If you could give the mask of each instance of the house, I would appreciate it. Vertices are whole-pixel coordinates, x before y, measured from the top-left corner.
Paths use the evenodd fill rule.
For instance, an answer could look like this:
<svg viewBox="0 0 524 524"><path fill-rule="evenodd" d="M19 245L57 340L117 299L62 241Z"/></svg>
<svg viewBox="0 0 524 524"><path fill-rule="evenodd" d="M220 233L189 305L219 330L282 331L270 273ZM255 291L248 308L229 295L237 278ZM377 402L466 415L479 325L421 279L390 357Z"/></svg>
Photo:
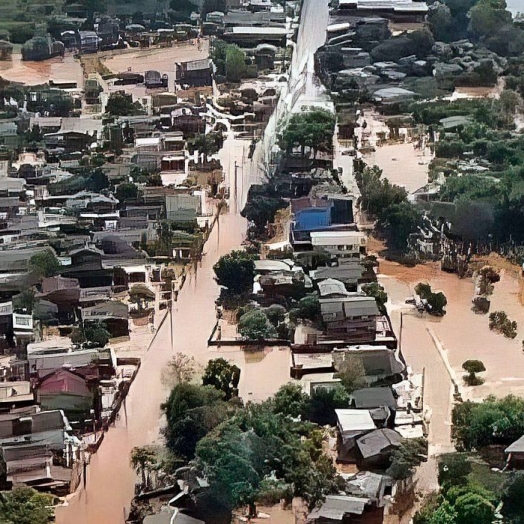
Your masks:
<svg viewBox="0 0 524 524"><path fill-rule="evenodd" d="M225 41L238 44L238 45L255 46L261 43L267 43L282 47L285 46L288 30L284 27L266 27L244 26L235 26L226 29L222 37Z"/></svg>
<svg viewBox="0 0 524 524"><path fill-rule="evenodd" d="M165 199L166 219L175 222L193 222L201 213L201 195L177 194L172 195L166 194Z"/></svg>
<svg viewBox="0 0 524 524"><path fill-rule="evenodd" d="M356 440L356 462L360 470L383 469L387 468L390 462L392 452L399 447L404 440L399 433L391 429L385 428L372 431L361 437Z"/></svg>
<svg viewBox="0 0 524 524"><path fill-rule="evenodd" d="M100 39L95 31L79 31L79 47L81 53L94 53L98 51L98 48Z"/></svg>
<svg viewBox="0 0 524 524"><path fill-rule="evenodd" d="M506 465L514 469L524 469L524 436L522 436L505 449L504 452L506 456Z"/></svg>
<svg viewBox="0 0 524 524"><path fill-rule="evenodd" d="M315 251L326 252L334 256L344 258L358 258L366 253L367 249L367 238L365 233L356 231L339 231L335 230L329 231L325 230L323 231L312 231L310 234L312 247Z"/></svg>
<svg viewBox="0 0 524 524"><path fill-rule="evenodd" d="M129 314L128 305L116 300L103 302L90 307L82 308L81 313L84 323L95 322L103 322L104 326L108 330L112 337L127 336L129 333L128 320Z"/></svg>
<svg viewBox="0 0 524 524"><path fill-rule="evenodd" d="M9 381L7 382L0 382L0 410L15 408L33 405L35 402L35 396L33 392L29 381Z"/></svg>
<svg viewBox="0 0 524 524"><path fill-rule="evenodd" d="M180 85L188 85L192 87L212 86L212 65L211 60L206 58L206 59L175 63L175 82Z"/></svg>
<svg viewBox="0 0 524 524"><path fill-rule="evenodd" d="M5 273L24 273L28 271L30 258L36 254L46 251L50 251L54 252L51 247L45 246L41 246L39 247L18 249L4 250L0 251L0 274Z"/></svg>
<svg viewBox="0 0 524 524"><path fill-rule="evenodd" d="M59 276L44 278L41 285L41 292L39 296L57 305L61 322L66 323L71 322L74 318L74 310L79 305L80 291L80 287L78 279Z"/></svg>
<svg viewBox="0 0 524 524"><path fill-rule="evenodd" d="M30 343L27 347L29 370L32 373L42 377L57 369L68 367L77 369L86 366L100 358L100 352L96 349L81 349L73 350L71 340L66 337L61 338L55 338L40 342Z"/></svg>
<svg viewBox="0 0 524 524"><path fill-rule="evenodd" d="M375 0L338 0L338 4L339 14L342 13L346 15L367 17L368 16L389 18L396 21L409 22L423 22L428 11L428 7L426 3L412 0L387 0L378 2Z"/></svg>
<svg viewBox="0 0 524 524"><path fill-rule="evenodd" d="M0 146L4 146L2 147L13 150L17 148L20 142L20 138L17 131L17 126L15 122L7 122L3 123L0 123Z"/></svg>
<svg viewBox="0 0 524 524"><path fill-rule="evenodd" d="M63 411L67 417L69 421L78 421L83 422L83 420L90 417L90 410L95 408L93 391L89 388L85 377L70 369L62 368L40 377L36 389L36 398L42 409L47 410L54 410L59 409Z"/></svg>
<svg viewBox="0 0 524 524"><path fill-rule="evenodd" d="M340 281L331 278L329 279L323 280L318 283L319 293L321 298L342 298L350 295L348 291L347 292L345 285Z"/></svg>
<svg viewBox="0 0 524 524"><path fill-rule="evenodd" d="M335 409L337 420L337 451L338 449L337 461L342 462L354 462L355 458L355 452L356 442L358 438L376 429L376 425L369 410L353 409Z"/></svg>
<svg viewBox="0 0 524 524"><path fill-rule="evenodd" d="M385 346L360 345L343 348L334 349L332 354L334 366L337 371L343 368L346 363L362 366L365 374L363 378L369 384L385 378L398 377L400 381L406 368L404 363L396 356L395 351Z"/></svg>
<svg viewBox="0 0 524 524"><path fill-rule="evenodd" d="M373 270L369 271L357 260L349 259L348 262L338 266L330 267L320 267L309 272L311 279L316 282L320 282L327 279L333 279L342 282L347 290L351 292L356 292L360 284L362 284L374 281L376 278Z"/></svg>
<svg viewBox="0 0 524 524"><path fill-rule="evenodd" d="M370 387L353 391L350 396L350 405L357 409L371 409L385 407L396 411L397 405L396 400L390 387Z"/></svg>
<svg viewBox="0 0 524 524"><path fill-rule="evenodd" d="M377 318L380 314L374 297L360 296L348 296L341 298L319 298L322 318L326 326L325 335L325 339L337 340L354 343L360 343L371 342L375 340L377 327Z"/></svg>
<svg viewBox="0 0 524 524"><path fill-rule="evenodd" d="M0 444L2 447L11 445L36 443L47 446L52 451L63 452L66 433L71 430L69 423L63 412L59 410L47 411L35 411L34 408L32 412L19 411L16 413L6 413L0 414Z"/></svg>
<svg viewBox="0 0 524 524"><path fill-rule="evenodd" d="M383 509L374 507L369 499L362 497L356 497L344 495L328 495L322 505L314 509L307 517L307 524L332 524L336 522L344 523L381 524L383 521Z"/></svg>

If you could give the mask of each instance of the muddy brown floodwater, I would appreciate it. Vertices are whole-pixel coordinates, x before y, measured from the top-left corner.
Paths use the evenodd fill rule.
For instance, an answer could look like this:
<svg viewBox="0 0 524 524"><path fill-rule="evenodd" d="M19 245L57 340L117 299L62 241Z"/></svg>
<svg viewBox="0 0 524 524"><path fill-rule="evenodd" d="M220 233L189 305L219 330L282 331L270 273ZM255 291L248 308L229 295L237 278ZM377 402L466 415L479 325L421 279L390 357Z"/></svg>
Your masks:
<svg viewBox="0 0 524 524"><path fill-rule="evenodd" d="M11 61L0 61L0 76L7 80L15 82L20 82L27 85L36 85L48 83L50 80L57 81L73 81L77 83L78 87L82 87L83 83L83 72L79 61L74 59L73 54L68 54L64 57L58 57L43 61L34 62L30 61L23 61L20 54L14 53Z"/></svg>

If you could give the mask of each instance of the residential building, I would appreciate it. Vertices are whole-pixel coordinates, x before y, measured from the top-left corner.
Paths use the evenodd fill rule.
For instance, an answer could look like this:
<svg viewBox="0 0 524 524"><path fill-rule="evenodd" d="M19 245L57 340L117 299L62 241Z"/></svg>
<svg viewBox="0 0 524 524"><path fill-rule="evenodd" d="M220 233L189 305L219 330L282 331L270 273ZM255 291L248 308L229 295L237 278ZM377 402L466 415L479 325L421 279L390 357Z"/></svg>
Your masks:
<svg viewBox="0 0 524 524"><path fill-rule="evenodd" d="M322 318L326 326L325 337L328 340L337 340L345 342L358 343L363 343L375 341L377 318L380 314L374 297L360 296L356 296L348 296L340 298L320 298L320 305Z"/></svg>
<svg viewBox="0 0 524 524"><path fill-rule="evenodd" d="M312 247L315 251L326 252L334 256L342 258L358 258L365 254L367 250L367 237L365 233L356 231L350 231L324 230L322 231L312 231L310 234Z"/></svg>
<svg viewBox="0 0 524 524"><path fill-rule="evenodd" d="M193 87L212 86L212 69L211 60L206 58L206 59L175 63L175 80L178 85L187 85Z"/></svg>

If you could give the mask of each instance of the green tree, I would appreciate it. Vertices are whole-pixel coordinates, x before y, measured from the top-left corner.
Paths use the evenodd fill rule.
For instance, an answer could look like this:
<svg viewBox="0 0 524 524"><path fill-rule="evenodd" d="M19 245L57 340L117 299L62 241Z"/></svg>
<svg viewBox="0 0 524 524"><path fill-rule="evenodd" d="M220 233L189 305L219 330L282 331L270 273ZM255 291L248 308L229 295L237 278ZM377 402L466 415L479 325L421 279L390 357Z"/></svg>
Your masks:
<svg viewBox="0 0 524 524"><path fill-rule="evenodd" d="M186 460L191 460L194 456L197 444L205 435L219 424L225 421L230 415L230 406L224 400L224 393L211 386L199 386L186 383L179 383L173 388L167 401L161 406L166 415L167 425L163 431L167 446L176 456Z"/></svg>
<svg viewBox="0 0 524 524"><path fill-rule="evenodd" d="M225 73L226 77L229 82L240 82L242 78L246 76L247 67L245 60L245 53L237 46L232 44L227 47L225 59Z"/></svg>
<svg viewBox="0 0 524 524"><path fill-rule="evenodd" d="M122 203L126 202L128 200L135 200L139 194L138 186L133 183L122 183L117 186L115 195L118 200Z"/></svg>
<svg viewBox="0 0 524 524"><path fill-rule="evenodd" d="M393 205L384 209L379 215L378 228L386 238L388 245L396 249L405 251L408 246L408 242L410 235L417 232L422 222L422 215L413 205L408 202L401 202L403 203Z"/></svg>
<svg viewBox="0 0 524 524"><path fill-rule="evenodd" d="M409 478L413 475L415 467L421 463L427 461L428 445L427 440L423 438L405 439L396 450L392 452L390 465L386 471L386 474L397 480Z"/></svg>
<svg viewBox="0 0 524 524"><path fill-rule="evenodd" d="M335 409L347 409L349 406L349 395L346 390L342 385L336 385L330 388L322 387L317 387L311 394L309 405L308 418L311 422L318 424L322 426L326 425L335 426L337 422Z"/></svg>
<svg viewBox="0 0 524 524"><path fill-rule="evenodd" d="M54 253L54 252L49 249L47 250L41 251L31 256L28 267L30 273L34 274L38 278L50 277L57 274L60 268L60 263Z"/></svg>
<svg viewBox="0 0 524 524"><path fill-rule="evenodd" d="M131 116L145 113L139 102L133 102L132 95L120 92L114 92L109 95L106 107L106 112L114 116Z"/></svg>
<svg viewBox="0 0 524 524"><path fill-rule="evenodd" d="M133 469L141 476L143 489L149 488L149 477L148 472L156 465L157 461L156 453L152 448L143 446L145 447L134 447L131 453L130 462Z"/></svg>
<svg viewBox="0 0 524 524"><path fill-rule="evenodd" d="M487 371L484 365L480 360L466 360L462 365L463 369L469 373L463 377L467 384L471 386L475 385L479 385L483 383L483 379L476 376L476 373Z"/></svg>
<svg viewBox="0 0 524 524"><path fill-rule="evenodd" d="M299 417L303 418L307 415L309 408L309 398L307 394L303 392L302 387L298 384L289 383L280 387L274 397L274 409L275 413L279 413L296 418Z"/></svg>
<svg viewBox="0 0 524 524"><path fill-rule="evenodd" d="M31 488L14 487L12 491L6 492L0 492L0 522L7 524L48 524L52 519L54 511L52 506L55 499L51 495L40 493Z"/></svg>
<svg viewBox="0 0 524 524"><path fill-rule="evenodd" d="M491 396L487 397L482 403L465 402L455 405L452 412L452 434L457 450L471 451L480 449L493 444L508 445L519 438L524 434L524 399L510 395L501 399Z"/></svg>
<svg viewBox="0 0 524 524"><path fill-rule="evenodd" d="M341 363L337 372L333 377L340 379L341 384L348 393L351 393L357 389L364 387L366 384L364 379L365 375L365 370L361 360L355 359L351 359L349 360L345 360Z"/></svg>
<svg viewBox="0 0 524 524"><path fill-rule="evenodd" d="M439 457L438 466L438 481L440 486L445 490L450 487L456 485L465 485L469 482L467 477L472 470L472 466L466 454L462 453L450 453Z"/></svg>
<svg viewBox="0 0 524 524"><path fill-rule="evenodd" d="M239 383L241 370L235 365L230 363L223 358L218 358L216 359L212 359L208 362L202 380L203 386L212 386L225 394L226 401L238 395L238 385Z"/></svg>
<svg viewBox="0 0 524 524"><path fill-rule="evenodd" d="M256 309L243 314L238 323L238 331L246 340L261 341L277 337L277 333L273 325L269 321L267 317L263 311Z"/></svg>
<svg viewBox="0 0 524 524"><path fill-rule="evenodd" d="M506 4L505 0L480 0L469 12L470 20L468 30L473 37L480 38L486 36L491 36L495 34L502 28L512 24L512 16L510 12L506 10Z"/></svg>
<svg viewBox="0 0 524 524"><path fill-rule="evenodd" d="M274 411L274 400L270 400L260 404L250 403L236 413L234 417L218 427L198 443L196 462L210 483L210 490L216 500L231 510L243 505L249 506L251 517L256 513L256 502L261 494L269 498L268 490L276 490L275 496L281 496L290 503L293 496L302 496L312 508L328 494L336 492L334 467L331 460L325 456L322 450L322 434L306 424ZM271 475L272 482L264 482Z"/></svg>
<svg viewBox="0 0 524 524"><path fill-rule="evenodd" d="M32 288L28 289L22 290L19 294L14 296L12 300L13 308L16 311L21 313L26 312L29 314L32 313L34 307L37 301L34 289Z"/></svg>
<svg viewBox="0 0 524 524"><path fill-rule="evenodd" d="M299 148L303 159L306 155L306 149L316 157L318 151L328 153L332 151L335 122L335 118L333 114L327 110L310 108L302 112L293 114L282 133L278 137L280 147L288 154L292 153L294 149Z"/></svg>
<svg viewBox="0 0 524 524"><path fill-rule="evenodd" d="M287 207L288 205L283 199L278 196L264 195L258 195L252 196L250 195L241 215L254 225L255 230L259 235L263 234L268 223L274 223L276 212L280 209Z"/></svg>
<svg viewBox="0 0 524 524"><path fill-rule="evenodd" d="M84 337L89 346L94 347L98 347L102 348L106 346L108 342L111 335L105 327L103 323L99 321L95 322L91 322L84 326Z"/></svg>
<svg viewBox="0 0 524 524"><path fill-rule="evenodd" d="M248 291L252 289L255 270L254 257L246 252L239 250L230 253L221 257L217 263L213 267L218 284L228 288L229 292L235 294L240 294Z"/></svg>
<svg viewBox="0 0 524 524"><path fill-rule="evenodd" d="M218 132L212 132L208 133L200 133L196 135L188 141L188 148L191 153L197 151L204 156L204 162L208 162L208 157L217 153L222 147L224 139L222 133Z"/></svg>
<svg viewBox="0 0 524 524"><path fill-rule="evenodd" d="M495 509L492 503L481 495L476 493L467 493L458 497L454 505L454 508L457 514L456 521L457 524L492 524L495 514Z"/></svg>
<svg viewBox="0 0 524 524"><path fill-rule="evenodd" d="M446 501L443 501L432 513L427 521L426 520L427 524L457 524L457 513L455 510L455 508Z"/></svg>
<svg viewBox="0 0 524 524"><path fill-rule="evenodd" d="M319 298L317 294L311 293L304 297L299 300L296 307L290 311L290 316L291 320L295 321L301 319L315 321L319 319L321 311Z"/></svg>
<svg viewBox="0 0 524 524"><path fill-rule="evenodd" d="M503 503L502 512L507 522L514 524L522 523L522 516L524 516L524 471L513 471L509 476L504 483L502 489L502 501Z"/></svg>
<svg viewBox="0 0 524 524"><path fill-rule="evenodd" d="M502 334L508 338L515 338L517 334L517 322L509 319L504 311L496 311L489 314L489 327L490 329Z"/></svg>
<svg viewBox="0 0 524 524"><path fill-rule="evenodd" d="M378 307L381 314L387 314L386 305L388 298L387 294L385 291L384 287L377 282L371 282L373 283L363 285L362 289L367 296L370 296L375 298Z"/></svg>

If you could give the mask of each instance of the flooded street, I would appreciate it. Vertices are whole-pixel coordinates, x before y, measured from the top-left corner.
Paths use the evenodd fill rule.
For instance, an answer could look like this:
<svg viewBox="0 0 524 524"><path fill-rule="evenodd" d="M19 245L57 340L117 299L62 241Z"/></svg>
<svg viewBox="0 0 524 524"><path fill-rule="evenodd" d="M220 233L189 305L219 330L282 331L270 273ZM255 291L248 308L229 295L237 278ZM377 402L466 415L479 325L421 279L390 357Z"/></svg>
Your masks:
<svg viewBox="0 0 524 524"><path fill-rule="evenodd" d="M210 359L222 356L241 366L240 395L246 400L261 401L275 393L278 388L289 380L290 356L289 349L269 348L263 351L245 352L238 348L232 348L222 351L207 346L207 342L216 321L215 302L219 292L212 269L218 258L234 249L239 249L245 237L247 223L239 214L246 200L249 186L259 178L259 151L251 162L245 155L249 143L228 137L220 154L227 182L231 190L230 213L223 215L215 226L205 246L202 263L196 273L191 273L173 306L173 349L170 340L170 321L169 316L161 327L142 362L141 368L132 386L126 402L126 412L122 409L120 419L106 434L100 449L92 458L88 468L86 489L81 488L69 498L69 506L58 508L55 519L58 524L115 524L124 522L132 497L137 476L128 463L132 447L163 442L160 432L163 422L160 406L170 392L161 384L162 371L173 354L180 351L192 356L203 366ZM235 160L238 165L236 178L234 168Z"/></svg>
<svg viewBox="0 0 524 524"><path fill-rule="evenodd" d="M14 53L12 56L12 61L0 61L0 76L6 80L14 82L19 82L29 85L47 84L50 80L56 82L76 82L79 88L83 86L83 72L79 60L75 60L72 54L68 54L63 57L56 57L48 60L35 62L29 61L22 61L21 54Z"/></svg>

